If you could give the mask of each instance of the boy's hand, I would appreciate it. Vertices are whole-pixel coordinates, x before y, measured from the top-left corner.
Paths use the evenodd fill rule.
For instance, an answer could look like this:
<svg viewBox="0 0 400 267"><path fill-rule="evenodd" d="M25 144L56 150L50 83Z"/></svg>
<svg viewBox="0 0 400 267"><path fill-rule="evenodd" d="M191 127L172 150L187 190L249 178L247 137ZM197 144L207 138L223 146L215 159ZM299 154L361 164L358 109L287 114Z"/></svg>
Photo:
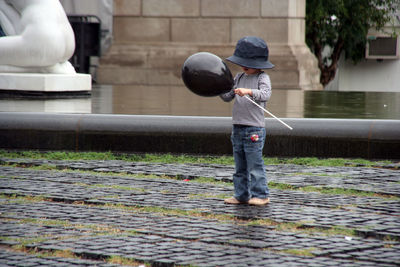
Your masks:
<svg viewBox="0 0 400 267"><path fill-rule="evenodd" d="M252 91L251 89L243 88L238 88L234 90L235 94L240 95L238 96L243 96L248 95L252 96Z"/></svg>

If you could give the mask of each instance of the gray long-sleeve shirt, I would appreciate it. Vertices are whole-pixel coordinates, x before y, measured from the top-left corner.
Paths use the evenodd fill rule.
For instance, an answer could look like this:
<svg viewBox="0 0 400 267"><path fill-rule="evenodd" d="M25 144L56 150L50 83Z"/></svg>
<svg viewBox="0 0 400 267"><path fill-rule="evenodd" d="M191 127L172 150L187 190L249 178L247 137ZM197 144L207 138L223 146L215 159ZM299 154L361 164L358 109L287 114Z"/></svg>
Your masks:
<svg viewBox="0 0 400 267"><path fill-rule="evenodd" d="M232 115L232 123L235 124L260 127L265 127L264 111L262 110L253 103L244 97L239 96L234 94L234 89L239 88L247 88L252 90L253 97L249 96L251 98L257 103L264 107L266 103L270 98L271 94L271 84L269 76L265 72L249 75L242 73L238 73L234 79L234 88L229 92L219 96L226 102L229 102L235 98L235 102L233 106Z"/></svg>

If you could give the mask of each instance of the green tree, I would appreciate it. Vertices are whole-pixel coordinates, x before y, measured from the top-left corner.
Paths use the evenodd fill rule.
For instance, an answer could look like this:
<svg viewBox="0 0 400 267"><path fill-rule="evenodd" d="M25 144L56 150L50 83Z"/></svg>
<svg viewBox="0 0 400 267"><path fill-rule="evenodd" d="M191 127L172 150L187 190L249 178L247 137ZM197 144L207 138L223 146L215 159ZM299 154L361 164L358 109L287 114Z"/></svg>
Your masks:
<svg viewBox="0 0 400 267"><path fill-rule="evenodd" d="M393 22L395 18L394 14L400 6L400 0L306 0L306 41L311 50L316 56L318 60L318 66L321 71L320 82L325 87L335 76L340 56L344 51L346 59L352 60L355 64L364 58L368 30L374 27L380 31L388 22Z"/></svg>

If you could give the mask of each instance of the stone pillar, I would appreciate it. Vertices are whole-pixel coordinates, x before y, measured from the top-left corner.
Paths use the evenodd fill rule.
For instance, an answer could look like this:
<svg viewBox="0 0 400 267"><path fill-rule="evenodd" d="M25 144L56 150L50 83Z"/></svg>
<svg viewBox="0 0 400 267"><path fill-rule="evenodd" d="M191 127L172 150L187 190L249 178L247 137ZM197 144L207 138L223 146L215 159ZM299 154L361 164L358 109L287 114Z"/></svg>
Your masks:
<svg viewBox="0 0 400 267"><path fill-rule="evenodd" d="M192 54L201 51L211 52L223 58L229 56L233 53L237 40L244 36L253 35L263 38L268 44L270 51L270 61L277 67L267 72L271 77L273 89L293 89L314 90L322 88L319 82L319 71L316 60L305 43L305 0L150 0L114 0L114 15L113 28L114 42L107 54L101 58L98 74L98 82L106 84L167 85L172 86L179 86L183 85L180 75L182 65L185 59ZM229 63L233 74L240 69Z"/></svg>

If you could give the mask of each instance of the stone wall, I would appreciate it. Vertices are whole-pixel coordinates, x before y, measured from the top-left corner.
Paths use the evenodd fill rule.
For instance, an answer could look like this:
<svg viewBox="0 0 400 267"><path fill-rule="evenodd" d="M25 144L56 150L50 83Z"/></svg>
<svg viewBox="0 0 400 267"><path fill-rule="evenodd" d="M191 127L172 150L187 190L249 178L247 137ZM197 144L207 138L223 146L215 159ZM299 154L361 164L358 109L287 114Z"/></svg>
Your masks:
<svg viewBox="0 0 400 267"><path fill-rule="evenodd" d="M233 52L237 40L244 36L253 35L263 38L270 47L270 61L276 65L275 69L269 71L275 89L321 89L319 82L319 71L314 57L305 44L305 0L151 0L114 0L114 16L113 27L114 43L108 53L102 58L98 73L98 78L101 83L151 85L155 83L178 86L183 84L180 78L180 69L185 59L192 54L201 51L206 51L214 53L222 57L230 56ZM239 70L236 66L229 65L233 73Z"/></svg>

